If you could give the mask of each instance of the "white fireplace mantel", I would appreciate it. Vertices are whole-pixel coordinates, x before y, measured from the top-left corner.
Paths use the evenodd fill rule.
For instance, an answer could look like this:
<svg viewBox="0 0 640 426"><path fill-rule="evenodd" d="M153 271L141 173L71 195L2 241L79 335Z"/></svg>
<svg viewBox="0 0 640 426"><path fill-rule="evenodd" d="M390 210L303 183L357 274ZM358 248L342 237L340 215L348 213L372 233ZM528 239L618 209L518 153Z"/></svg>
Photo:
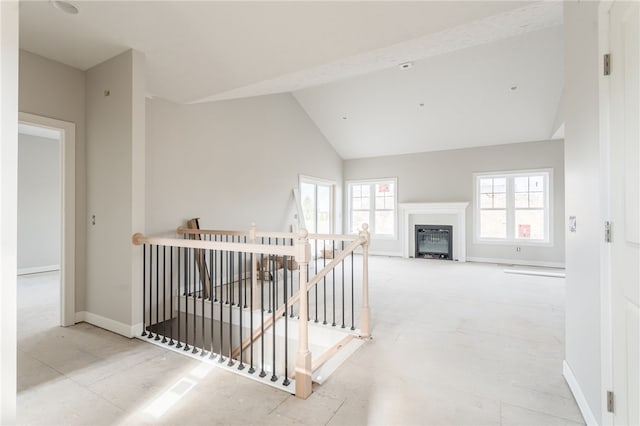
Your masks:
<svg viewBox="0 0 640 426"><path fill-rule="evenodd" d="M401 230L401 237L403 253L403 257L409 258L409 238L410 233L409 226L411 215L455 215L453 235L454 233L454 250L457 254L457 259L461 262L466 262L466 209L469 204L468 202L450 202L446 203L430 202L423 202L419 203L399 203L400 215L402 219Z"/></svg>

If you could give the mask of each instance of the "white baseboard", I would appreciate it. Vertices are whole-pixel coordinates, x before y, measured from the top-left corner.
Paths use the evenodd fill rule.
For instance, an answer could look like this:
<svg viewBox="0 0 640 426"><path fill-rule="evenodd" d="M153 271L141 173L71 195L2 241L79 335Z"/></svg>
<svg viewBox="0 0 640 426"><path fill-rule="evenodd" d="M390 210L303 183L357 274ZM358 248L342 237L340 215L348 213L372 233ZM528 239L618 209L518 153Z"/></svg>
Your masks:
<svg viewBox="0 0 640 426"><path fill-rule="evenodd" d="M132 325L126 324L86 311L79 312L76 312L75 319L76 323L81 322L86 322L88 323L126 337L131 338L141 334L142 330L142 324L136 324Z"/></svg>
<svg viewBox="0 0 640 426"><path fill-rule="evenodd" d="M388 251L375 251L369 250L369 255L378 256L398 257L402 257L402 252Z"/></svg>
<svg viewBox="0 0 640 426"><path fill-rule="evenodd" d="M566 360L563 360L563 375L574 397L584 419L587 425L588 426L597 426L598 424L593 413L590 408L579 384L574 374Z"/></svg>
<svg viewBox="0 0 640 426"><path fill-rule="evenodd" d="M471 257L467 257L467 261L471 262L490 263L510 265L536 266L540 267L561 268L565 268L565 264L561 262L551 262L530 260L512 259L491 258Z"/></svg>
<svg viewBox="0 0 640 426"><path fill-rule="evenodd" d="M60 270L60 265L47 265L43 266L31 267L25 268L21 268L17 270L17 275L24 275L40 273Z"/></svg>

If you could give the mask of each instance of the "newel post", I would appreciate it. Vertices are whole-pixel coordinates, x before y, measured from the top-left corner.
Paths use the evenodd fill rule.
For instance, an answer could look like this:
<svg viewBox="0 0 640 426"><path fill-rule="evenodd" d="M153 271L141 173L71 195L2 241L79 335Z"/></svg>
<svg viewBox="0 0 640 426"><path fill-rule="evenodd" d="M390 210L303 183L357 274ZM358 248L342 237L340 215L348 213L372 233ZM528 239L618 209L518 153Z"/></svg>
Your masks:
<svg viewBox="0 0 640 426"><path fill-rule="evenodd" d="M308 240L308 233L305 229L301 229L298 233L298 238L296 242L296 253L295 260L299 264L300 276L300 281L299 300L300 306L298 323L299 327L298 350L296 362L295 383L295 393L297 397L304 399L308 398L312 391L312 356L309 349L308 338L308 319L307 290L308 279L307 272L307 267L310 260L310 246Z"/></svg>
<svg viewBox="0 0 640 426"><path fill-rule="evenodd" d="M358 233L362 242L363 254L363 266L362 283L363 287L362 292L362 305L360 315L360 320L361 324L360 327L362 337L370 337L371 333L370 311L369 302L368 273L368 250L370 239L370 234L368 230L368 224L362 224L362 230Z"/></svg>

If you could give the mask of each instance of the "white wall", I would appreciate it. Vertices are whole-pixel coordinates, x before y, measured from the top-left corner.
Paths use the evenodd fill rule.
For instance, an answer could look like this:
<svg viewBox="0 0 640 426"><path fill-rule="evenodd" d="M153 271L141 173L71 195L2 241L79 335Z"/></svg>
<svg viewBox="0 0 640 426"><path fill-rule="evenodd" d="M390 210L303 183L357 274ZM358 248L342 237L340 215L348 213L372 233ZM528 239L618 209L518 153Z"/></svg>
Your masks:
<svg viewBox="0 0 640 426"><path fill-rule="evenodd" d="M76 311L85 311L86 244L86 195L85 140L85 73L79 70L25 51L20 51L19 86L19 111L76 123L75 142L75 165L76 169L75 196L76 207L75 212L76 223L75 234L75 305Z"/></svg>
<svg viewBox="0 0 640 426"><path fill-rule="evenodd" d="M466 223L467 257L498 259L505 261L527 261L557 264L564 264L564 174L563 141L549 141L501 145L479 148L452 150L344 161L344 174L345 180L398 177L398 202L470 202L466 215ZM477 244L473 243L473 173L478 172L515 170L537 168L552 168L554 173L553 192L553 231L554 243L552 247L539 247L516 244L512 245ZM401 242L399 238L395 240L372 240L371 251L402 254ZM520 253L515 250L515 245L521 246Z"/></svg>
<svg viewBox="0 0 640 426"><path fill-rule="evenodd" d="M223 102L189 105L180 105L158 99L147 100L147 174L146 223L149 234L171 232L191 217L200 217L203 228L248 230L251 223L255 222L261 231L288 231L292 187L297 187L299 174L334 180L340 185L342 178L342 161L291 95L284 94ZM341 201L336 210L341 212Z"/></svg>
<svg viewBox="0 0 640 426"><path fill-rule="evenodd" d="M18 273L27 273L31 272L58 269L60 265L61 200L60 181L60 140L22 134L19 134L18 141L18 259L17 263Z"/></svg>
<svg viewBox="0 0 640 426"><path fill-rule="evenodd" d="M85 320L125 335L133 335L132 327L141 320L136 297L142 274L137 272L141 264L131 243L131 237L134 228L144 227L144 213L140 191L144 192L144 158L139 155L144 149L144 57L138 52L130 50L86 71L87 175L87 260L86 313ZM95 215L95 225L91 222Z"/></svg>
<svg viewBox="0 0 640 426"><path fill-rule="evenodd" d="M566 183L566 217L577 216L577 232L568 232L566 244L566 359L596 420L601 422L601 382L600 299L600 246L603 233L601 194L598 81L600 72L598 46L598 14L599 2L564 2L565 100L565 161Z"/></svg>
<svg viewBox="0 0 640 426"><path fill-rule="evenodd" d="M19 13L18 2L1 1L0 6L0 424L5 425L14 424L16 419L16 295L17 195L17 152L18 92L18 31Z"/></svg>

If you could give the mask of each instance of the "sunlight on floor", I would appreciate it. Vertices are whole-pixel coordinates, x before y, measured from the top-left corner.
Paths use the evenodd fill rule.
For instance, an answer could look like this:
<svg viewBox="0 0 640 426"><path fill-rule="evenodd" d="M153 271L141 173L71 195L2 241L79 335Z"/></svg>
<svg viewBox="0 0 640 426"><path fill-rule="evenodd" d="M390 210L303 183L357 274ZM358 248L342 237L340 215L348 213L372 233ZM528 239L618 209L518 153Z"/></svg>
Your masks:
<svg viewBox="0 0 640 426"><path fill-rule="evenodd" d="M197 385L199 380L203 379L216 367L203 363L190 371L186 377L182 377L177 381L167 390L153 400L142 412L148 414L157 419L161 417L183 398Z"/></svg>

